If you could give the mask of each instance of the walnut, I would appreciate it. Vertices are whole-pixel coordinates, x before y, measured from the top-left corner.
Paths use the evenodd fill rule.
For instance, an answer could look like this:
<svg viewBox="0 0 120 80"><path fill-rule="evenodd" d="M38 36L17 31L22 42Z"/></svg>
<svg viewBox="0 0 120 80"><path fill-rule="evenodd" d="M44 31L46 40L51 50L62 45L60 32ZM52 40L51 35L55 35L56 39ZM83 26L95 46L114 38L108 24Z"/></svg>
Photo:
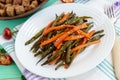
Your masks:
<svg viewBox="0 0 120 80"><path fill-rule="evenodd" d="M5 7L5 9L10 6L12 6L12 4L6 4Z"/></svg>
<svg viewBox="0 0 120 80"><path fill-rule="evenodd" d="M38 4L38 2L39 1L36 0L32 1L31 5L35 5L37 8Z"/></svg>
<svg viewBox="0 0 120 80"><path fill-rule="evenodd" d="M6 13L5 9L0 9L0 16L5 16L6 14Z"/></svg>
<svg viewBox="0 0 120 80"><path fill-rule="evenodd" d="M22 0L22 5L25 6L29 6L30 4L30 0Z"/></svg>
<svg viewBox="0 0 120 80"><path fill-rule="evenodd" d="M0 2L5 3L6 0L0 0Z"/></svg>
<svg viewBox="0 0 120 80"><path fill-rule="evenodd" d="M22 14L35 8L42 2L40 1L44 1L42 0L0 0L0 16L14 16Z"/></svg>
<svg viewBox="0 0 120 80"><path fill-rule="evenodd" d="M25 7L25 11L27 11L31 10L30 6L25 6L24 9Z"/></svg>
<svg viewBox="0 0 120 80"><path fill-rule="evenodd" d="M6 8L6 12L8 16L15 16L14 7L15 6L9 6Z"/></svg>
<svg viewBox="0 0 120 80"><path fill-rule="evenodd" d="M15 11L17 15L21 14L25 12L25 8L22 6L19 5L15 6Z"/></svg>
<svg viewBox="0 0 120 80"><path fill-rule="evenodd" d="M6 8L4 7L6 6L2 3L0 3L0 9Z"/></svg>
<svg viewBox="0 0 120 80"><path fill-rule="evenodd" d="M14 2L11 0L6 0L6 4Z"/></svg>
<svg viewBox="0 0 120 80"><path fill-rule="evenodd" d="M21 5L22 4L22 0L13 0L13 5L19 5L17 4Z"/></svg>
<svg viewBox="0 0 120 80"><path fill-rule="evenodd" d="M37 7L38 5L38 4L37 0L33 0L35 1L32 1L31 5L28 7L31 9L33 9Z"/></svg>

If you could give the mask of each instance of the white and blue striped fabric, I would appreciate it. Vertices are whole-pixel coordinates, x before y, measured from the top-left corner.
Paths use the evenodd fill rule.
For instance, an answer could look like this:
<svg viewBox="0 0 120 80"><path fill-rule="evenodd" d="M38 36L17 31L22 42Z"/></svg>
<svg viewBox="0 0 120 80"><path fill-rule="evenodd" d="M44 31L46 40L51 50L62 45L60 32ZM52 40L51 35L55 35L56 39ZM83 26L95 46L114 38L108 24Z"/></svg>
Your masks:
<svg viewBox="0 0 120 80"><path fill-rule="evenodd" d="M20 70L26 78L28 80L118 80L115 75L114 73L114 69L112 63L112 59L111 54L103 61L97 66L93 69L88 72L83 74L83 75L76 76L71 78L55 79L47 78L40 76L34 74L30 72L21 65L17 59L14 53L15 53L14 46L14 42L16 41L14 41L17 34L14 34L13 39L9 41L6 42L6 41L1 38L3 37L0 37L1 42L0 43L3 47L11 56L15 62L17 66L18 66ZM120 14L119 16L120 12L120 2L118 1L119 2L115 2L114 7L115 5L115 11L118 19L118 23L117 21L115 28L117 34L120 35ZM100 3L96 1L106 1L104 0L75 0L75 3L81 3L86 5L89 4L96 6L94 4L99 4ZM18 26L14 28L19 30L21 26L21 25ZM59 0L54 4L59 4L60 2ZM95 3L93 4L91 3Z"/></svg>

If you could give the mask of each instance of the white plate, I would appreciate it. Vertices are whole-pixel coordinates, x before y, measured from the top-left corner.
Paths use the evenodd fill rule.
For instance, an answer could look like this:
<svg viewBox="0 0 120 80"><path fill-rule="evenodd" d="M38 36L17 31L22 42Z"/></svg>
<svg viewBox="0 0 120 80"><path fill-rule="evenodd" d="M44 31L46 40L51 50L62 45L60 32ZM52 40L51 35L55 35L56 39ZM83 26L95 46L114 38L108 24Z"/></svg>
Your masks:
<svg viewBox="0 0 120 80"><path fill-rule="evenodd" d="M24 23L18 34L16 39L15 46L16 55L18 59L25 68L34 73L45 77L56 78L64 78L76 76L86 72L97 66L100 62L104 60L110 52L113 46L114 42L115 32L113 26L105 15L101 12L93 7L89 6L79 5L81 4L70 3L72 4L65 4L55 5L47 8L39 12L34 15ZM100 40L102 40L100 44L97 44L89 47L81 54L75 59L69 69L67 69L61 68L56 71L54 69L55 66L40 66L41 63L40 62L37 66L36 63L39 59L39 57L34 57L32 52L30 52L30 49L32 45L24 46L25 42L29 39L41 29L48 24L51 20L55 19L55 14L60 14L63 12L70 12L73 11L79 16L89 16L93 17L93 22L94 20L95 25L93 29L98 30L104 29L105 36Z"/></svg>

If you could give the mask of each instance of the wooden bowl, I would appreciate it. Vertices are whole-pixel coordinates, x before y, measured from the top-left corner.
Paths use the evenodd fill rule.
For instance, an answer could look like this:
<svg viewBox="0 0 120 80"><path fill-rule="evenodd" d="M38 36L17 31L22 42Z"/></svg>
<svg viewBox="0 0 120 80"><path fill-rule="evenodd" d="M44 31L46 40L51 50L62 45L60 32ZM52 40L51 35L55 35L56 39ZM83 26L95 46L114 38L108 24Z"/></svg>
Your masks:
<svg viewBox="0 0 120 80"><path fill-rule="evenodd" d="M41 8L48 0L43 0L37 7L33 9L22 14L10 17L6 16L7 17L0 17L0 20L7 20L19 18L27 16L35 12Z"/></svg>

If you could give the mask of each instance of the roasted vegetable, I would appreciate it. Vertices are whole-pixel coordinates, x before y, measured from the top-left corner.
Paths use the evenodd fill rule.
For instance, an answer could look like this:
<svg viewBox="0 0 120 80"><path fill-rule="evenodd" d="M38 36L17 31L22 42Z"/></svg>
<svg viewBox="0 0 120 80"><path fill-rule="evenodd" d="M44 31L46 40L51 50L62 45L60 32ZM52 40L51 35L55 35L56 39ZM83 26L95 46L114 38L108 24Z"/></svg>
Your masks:
<svg viewBox="0 0 120 80"><path fill-rule="evenodd" d="M88 16L80 16L80 17L76 14L72 12L71 13L67 12L69 13L62 13L58 16L57 14L55 20L50 21L50 22L44 29L40 31L34 36L29 40L26 43L25 41L25 45L27 45L33 42L35 42L32 47L31 49L34 54L35 57L39 55L41 56L37 64L41 61L44 61L41 65L41 66L46 65L50 65L54 64L57 65L55 69L56 70L61 67L64 66L64 68L68 69L75 58L77 56L83 51L87 48L86 47L91 45L100 43L101 42L100 38L104 36L103 32L105 31L103 30L98 30L100 31L92 30L91 29L93 26L94 28L93 22L88 22L87 18L92 19L92 17ZM44 60L42 60L46 58L47 58L46 61Z"/></svg>

